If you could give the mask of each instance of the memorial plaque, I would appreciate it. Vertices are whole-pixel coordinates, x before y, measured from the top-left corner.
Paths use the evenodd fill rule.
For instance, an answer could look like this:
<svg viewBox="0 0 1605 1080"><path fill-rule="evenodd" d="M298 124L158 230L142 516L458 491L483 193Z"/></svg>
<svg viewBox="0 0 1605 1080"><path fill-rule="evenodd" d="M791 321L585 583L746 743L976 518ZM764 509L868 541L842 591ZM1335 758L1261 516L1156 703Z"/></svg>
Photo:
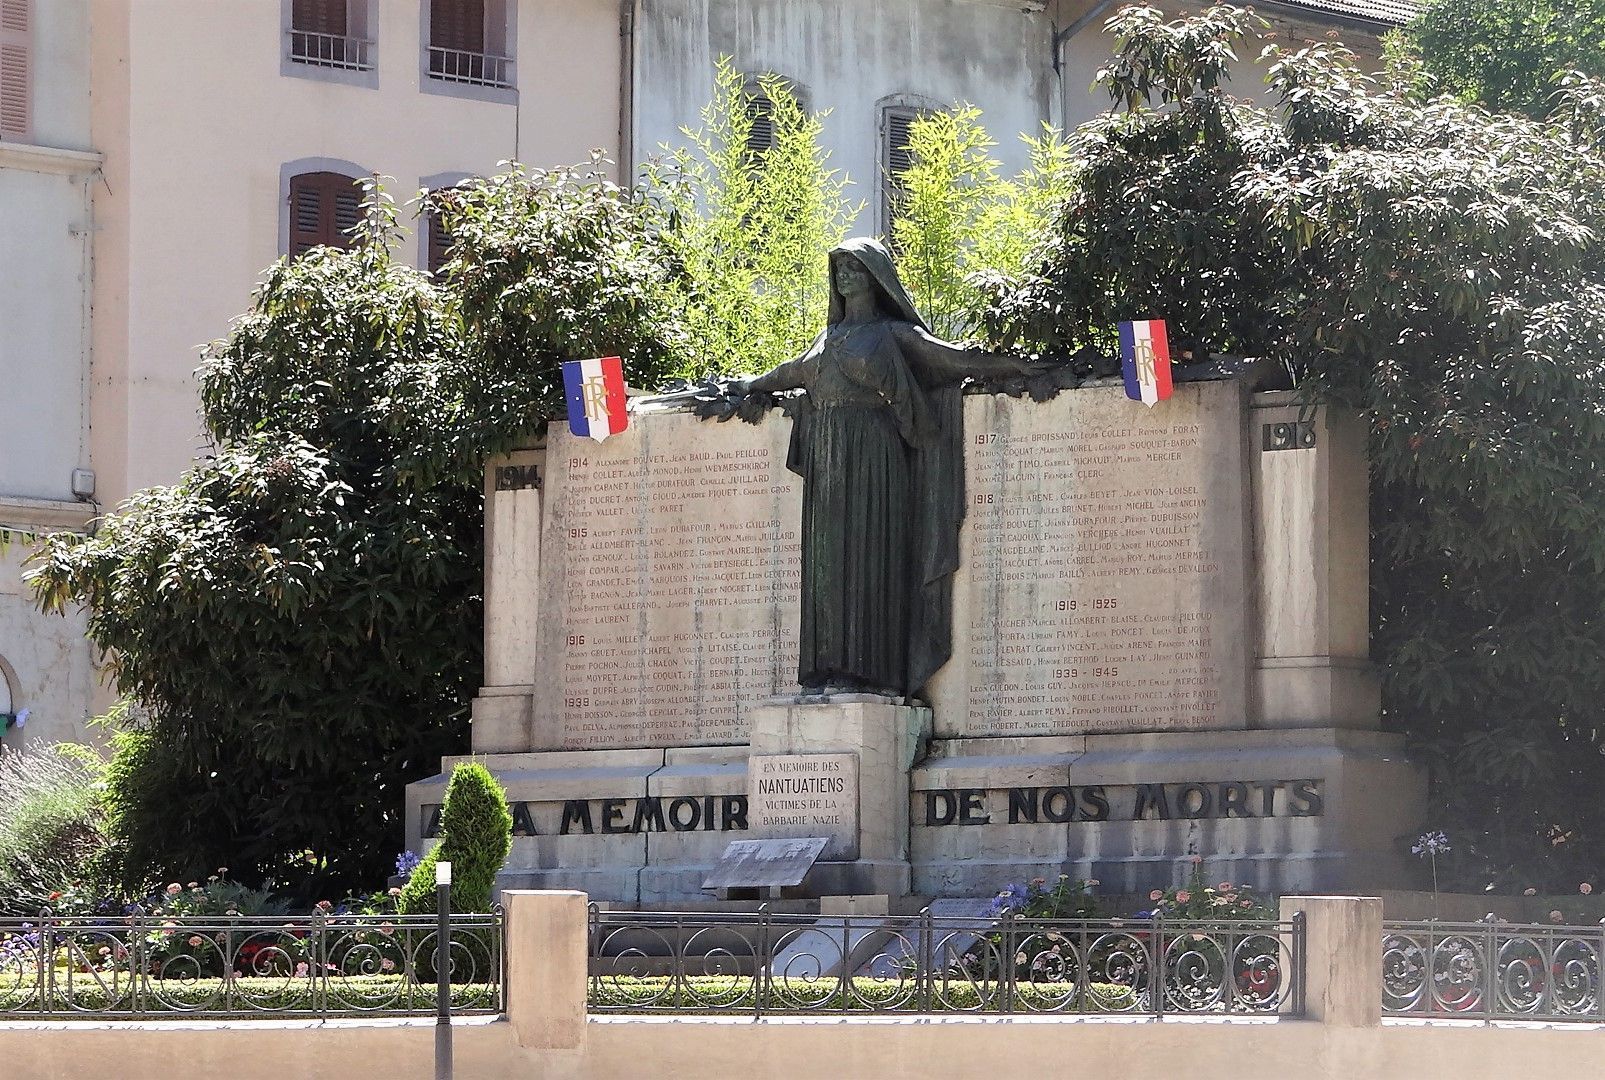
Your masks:
<svg viewBox="0 0 1605 1080"><path fill-rule="evenodd" d="M1042 403L996 396L971 396L965 406L967 515L961 540L962 563L954 584L954 657L929 688L939 736L998 736L1191 730L1247 726L1248 551L1245 543L1246 481L1241 390L1233 381L1178 385L1172 398L1151 409L1126 399L1120 387L1085 388Z"/></svg>
<svg viewBox="0 0 1605 1080"><path fill-rule="evenodd" d="M824 837L732 841L703 882L702 889L781 888L799 885L825 849L829 839Z"/></svg>
<svg viewBox="0 0 1605 1080"><path fill-rule="evenodd" d="M828 837L830 841L823 857L829 860L854 860L859 854L859 784L857 755L846 753L752 755L748 760L748 828L765 837Z"/></svg>
<svg viewBox="0 0 1605 1080"><path fill-rule="evenodd" d="M796 687L801 480L785 468L791 421L776 412L759 425L706 423L683 411L635 416L629 429L599 445L554 425L548 443L542 557L540 654L534 698L536 746L544 750L738 744L747 741L742 708Z"/></svg>

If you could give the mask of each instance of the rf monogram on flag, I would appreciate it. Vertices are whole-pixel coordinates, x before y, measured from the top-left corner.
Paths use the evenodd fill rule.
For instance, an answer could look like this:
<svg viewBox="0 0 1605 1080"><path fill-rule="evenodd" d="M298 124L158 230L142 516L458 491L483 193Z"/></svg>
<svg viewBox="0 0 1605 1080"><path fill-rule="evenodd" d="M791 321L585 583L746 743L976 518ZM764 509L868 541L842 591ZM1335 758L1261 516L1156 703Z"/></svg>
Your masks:
<svg viewBox="0 0 1605 1080"><path fill-rule="evenodd" d="M607 357L564 362L562 367L568 416L571 433L578 437L588 437L599 442L626 429L628 422L626 407L626 392L620 356Z"/></svg>
<svg viewBox="0 0 1605 1080"><path fill-rule="evenodd" d="M1172 395L1171 365L1165 321L1161 320L1124 321L1119 324L1123 376L1127 397L1150 407Z"/></svg>

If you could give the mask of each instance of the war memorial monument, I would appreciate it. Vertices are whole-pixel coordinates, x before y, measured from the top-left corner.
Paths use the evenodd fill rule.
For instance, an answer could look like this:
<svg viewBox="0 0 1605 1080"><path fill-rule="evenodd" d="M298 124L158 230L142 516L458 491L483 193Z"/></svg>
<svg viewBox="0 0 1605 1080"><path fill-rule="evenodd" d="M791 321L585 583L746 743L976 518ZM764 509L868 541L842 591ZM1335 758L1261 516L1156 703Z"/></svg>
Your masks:
<svg viewBox="0 0 1605 1080"><path fill-rule="evenodd" d="M822 838L803 896L991 897L1004 883L1065 874L1099 880L1104 893L1139 893L1184 879L1196 854L1221 875L1273 892L1379 888L1405 880L1400 838L1419 825L1424 782L1396 736L1379 731L1377 675L1368 661L1368 519L1364 430L1358 419L1226 376L1182 381L1157 405L1128 399L1119 379L1089 379L1049 396L988 392L988 379L1041 377L1051 366L959 348L930 335L875 241L850 241L833 254L830 327L801 358L722 388L732 419L708 420L705 398L635 399L627 430L598 442L553 423L545 443L487 466L485 684L473 705L472 752L505 784L516 829L503 886L582 889L601 901L653 904L711 899L703 883L734 839ZM440 775L408 787L408 838L416 850L433 832L450 759Z"/></svg>

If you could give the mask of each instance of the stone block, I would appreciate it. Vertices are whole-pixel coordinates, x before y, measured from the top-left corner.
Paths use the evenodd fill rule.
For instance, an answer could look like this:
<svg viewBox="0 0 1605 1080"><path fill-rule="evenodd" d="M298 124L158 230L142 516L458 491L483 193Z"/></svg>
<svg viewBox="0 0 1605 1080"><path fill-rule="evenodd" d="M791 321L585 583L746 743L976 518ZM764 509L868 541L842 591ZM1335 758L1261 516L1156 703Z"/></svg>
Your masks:
<svg viewBox="0 0 1605 1080"><path fill-rule="evenodd" d="M1407 759L1398 736L1339 729L1089 736L1087 752L1071 760L1061 783L1030 788L994 785L1033 774L1028 768L1000 765L980 739L938 743L939 752L913 772L911 799L913 885L921 895L990 895L1006 883L1064 874L1101 881L1103 892L1136 894L1185 881L1195 852L1207 858L1209 875L1247 882L1266 892L1375 887L1407 874L1400 836L1419 823L1424 782L1420 771Z"/></svg>
<svg viewBox="0 0 1605 1080"><path fill-rule="evenodd" d="M749 710L751 754L853 754L858 758L859 794L859 858L863 860L907 862L908 854L908 773L929 736L931 717L930 709L866 702L832 704L759 706ZM888 891L883 889L853 889L857 892Z"/></svg>
<svg viewBox="0 0 1605 1080"><path fill-rule="evenodd" d="M486 688L471 702L470 745L479 754L514 753L531 749L531 732L532 700L529 686L519 687Z"/></svg>
<svg viewBox="0 0 1605 1080"><path fill-rule="evenodd" d="M1255 677L1262 727L1344 727L1375 730L1379 723L1381 690L1379 670L1368 661L1326 657L1266 657L1257 662Z"/></svg>
<svg viewBox="0 0 1605 1080"><path fill-rule="evenodd" d="M1220 380L1178 385L1172 398L1151 409L1126 399L1119 385L1084 388L1043 403L997 396L970 396L964 401L966 518L960 539L961 565L954 579L954 656L927 688L940 737L1035 735L1243 727L1249 725L1250 604L1247 479L1241 384Z"/></svg>

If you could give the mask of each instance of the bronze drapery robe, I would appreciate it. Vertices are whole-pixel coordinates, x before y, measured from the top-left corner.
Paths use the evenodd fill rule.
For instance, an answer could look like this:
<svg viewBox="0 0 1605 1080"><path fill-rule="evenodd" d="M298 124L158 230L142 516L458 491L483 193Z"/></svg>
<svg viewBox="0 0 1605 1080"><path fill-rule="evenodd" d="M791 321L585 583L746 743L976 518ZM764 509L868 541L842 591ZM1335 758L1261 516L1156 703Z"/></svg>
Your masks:
<svg viewBox="0 0 1605 1080"><path fill-rule="evenodd" d="M951 581L959 563L958 536L964 513L961 382L966 376L1008 371L1009 361L946 343L927 333L903 295L896 306L914 319L889 317L853 324L836 319L803 356L751 382L750 392L806 389L795 416L787 466L805 479L801 540L803 568L799 682L806 687L842 684L912 696L944 665L951 654ZM886 288L877 267L865 258L870 273Z"/></svg>

